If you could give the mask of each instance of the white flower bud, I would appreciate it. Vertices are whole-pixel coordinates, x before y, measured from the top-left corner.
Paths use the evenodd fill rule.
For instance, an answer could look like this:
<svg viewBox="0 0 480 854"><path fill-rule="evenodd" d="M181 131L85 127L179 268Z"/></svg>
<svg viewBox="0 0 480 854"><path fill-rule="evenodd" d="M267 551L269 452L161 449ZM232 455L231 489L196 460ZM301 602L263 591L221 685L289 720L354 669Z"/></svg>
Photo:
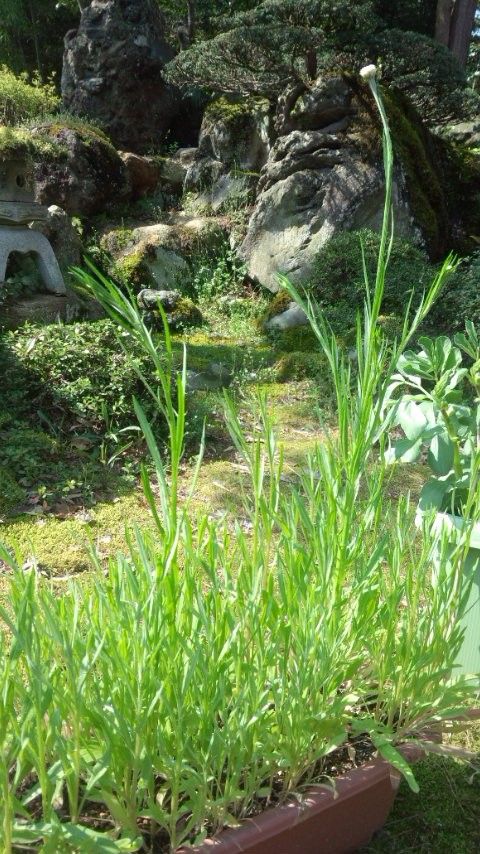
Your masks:
<svg viewBox="0 0 480 854"><path fill-rule="evenodd" d="M360 70L360 76L368 82L375 79L377 75L377 68L375 64L371 64L364 67Z"/></svg>

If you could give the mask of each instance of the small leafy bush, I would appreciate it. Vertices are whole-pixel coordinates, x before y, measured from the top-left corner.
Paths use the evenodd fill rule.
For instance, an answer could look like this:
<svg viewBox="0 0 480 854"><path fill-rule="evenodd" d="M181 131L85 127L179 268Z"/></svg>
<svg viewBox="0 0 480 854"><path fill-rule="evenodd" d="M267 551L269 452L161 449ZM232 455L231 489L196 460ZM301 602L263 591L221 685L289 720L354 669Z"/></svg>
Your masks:
<svg viewBox="0 0 480 854"><path fill-rule="evenodd" d="M392 377L392 392L401 389L404 393L393 405L394 423L400 425L405 436L391 445L389 459L413 463L427 447L427 461L433 473L422 489L419 502L420 510L445 510L463 514L479 476L475 462L479 447L478 434L480 419L480 340L473 324L468 322L465 333L455 335L454 342L445 336L433 339L422 336L419 340L420 351L406 351L398 360L398 373ZM470 365L465 365L465 355Z"/></svg>
<svg viewBox="0 0 480 854"><path fill-rule="evenodd" d="M318 254L309 284L309 289L335 330L344 333L354 326L357 312L362 309L365 291L362 252L363 247L367 273L370 281L374 275L381 236L369 230L341 232L334 236ZM418 305L423 291L432 278L434 269L423 251L404 239L396 238L393 243L391 255L386 277L381 313L403 316L413 293L413 306Z"/></svg>
<svg viewBox="0 0 480 854"><path fill-rule="evenodd" d="M50 413L65 418L71 424L74 419L79 420L91 430L101 430L104 425L105 409L109 412L109 419L119 427L124 426L132 420L131 399L141 389L135 367L145 368L145 360L140 352L132 353L127 357L120 346L115 325L109 320L100 320L95 322L80 322L69 325L53 325L41 328L31 327L23 328L5 336L9 351L30 375L35 378L38 396L46 402Z"/></svg>
<svg viewBox="0 0 480 854"><path fill-rule="evenodd" d="M132 397L137 394L150 412L144 389L134 369L139 366L148 373L148 366L141 354L132 352L128 358L122 349L112 321L103 320L93 323L76 323L70 326L56 325L41 327L25 326L14 332L0 334L0 470L3 487L0 499L0 514L25 500L28 493L43 490L51 500L62 495L71 482L87 501L93 490L101 490L107 479L104 463L135 439L137 432L128 430L134 420ZM156 423L160 434L164 426ZM113 481L113 471L107 478Z"/></svg>
<svg viewBox="0 0 480 854"><path fill-rule="evenodd" d="M0 66L0 124L14 126L44 117L48 114L53 112L60 102L60 99L56 93L53 83L41 83L35 76L31 82L25 74L17 76L5 66Z"/></svg>
<svg viewBox="0 0 480 854"><path fill-rule="evenodd" d="M246 273L246 266L239 260L235 251L229 245L225 240L211 252L200 252L192 258L192 281L191 286L193 293L200 301L208 301L226 294L233 294L242 286Z"/></svg>

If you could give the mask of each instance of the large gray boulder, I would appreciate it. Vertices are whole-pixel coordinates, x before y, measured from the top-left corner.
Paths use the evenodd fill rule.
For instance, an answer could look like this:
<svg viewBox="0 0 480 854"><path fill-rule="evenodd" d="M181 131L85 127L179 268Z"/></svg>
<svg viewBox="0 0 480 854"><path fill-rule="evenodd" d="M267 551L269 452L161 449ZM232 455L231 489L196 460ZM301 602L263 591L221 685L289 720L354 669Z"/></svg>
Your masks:
<svg viewBox="0 0 480 854"><path fill-rule="evenodd" d="M279 289L278 274L285 274L295 283L309 281L315 257L328 240L338 231L365 228L379 229L382 220L384 195L384 177L381 156L366 156L364 147L358 142L358 127L349 130L355 110L352 106L352 92L348 92L343 81L329 79L323 83L320 79L298 105L286 124L295 127L277 139L261 172L254 209L248 225L247 234L239 249L251 278L275 292ZM404 236L419 237L408 204L403 176L400 169L395 180L396 234Z"/></svg>
<svg viewBox="0 0 480 854"><path fill-rule="evenodd" d="M143 153L161 140L179 109L180 100L170 85L161 77L164 66L173 56L173 51L165 40L165 19L157 3L146 0L93 0L82 12L78 30L71 31L66 35L62 80L62 96L65 109L74 114L92 119L101 124L118 148Z"/></svg>

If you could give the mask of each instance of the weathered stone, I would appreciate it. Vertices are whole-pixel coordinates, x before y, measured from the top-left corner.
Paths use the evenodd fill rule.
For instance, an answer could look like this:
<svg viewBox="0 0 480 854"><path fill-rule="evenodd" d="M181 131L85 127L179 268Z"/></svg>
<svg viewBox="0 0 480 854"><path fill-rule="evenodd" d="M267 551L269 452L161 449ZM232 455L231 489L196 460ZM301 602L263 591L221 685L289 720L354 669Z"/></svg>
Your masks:
<svg viewBox="0 0 480 854"><path fill-rule="evenodd" d="M297 102L290 117L291 129L317 130L321 129L325 132L338 132L346 129L353 111L351 106L352 100L352 90L343 77L338 76L325 79L319 77L312 86L307 89Z"/></svg>
<svg viewBox="0 0 480 854"><path fill-rule="evenodd" d="M268 320L264 327L269 331L282 331L303 326L308 325L309 321L307 316L303 309L296 303L292 301L286 310Z"/></svg>
<svg viewBox="0 0 480 854"><path fill-rule="evenodd" d="M203 322L203 317L199 309L192 300L173 290L163 290L145 289L139 293L137 299L138 305L146 314L147 322L161 330L163 329L163 319L159 310L159 304L162 308L167 322L171 330L176 330L199 325Z"/></svg>
<svg viewBox="0 0 480 854"><path fill-rule="evenodd" d="M158 160L162 182L178 192L182 191L188 171L195 159L198 148L189 147L180 149L172 155L163 157Z"/></svg>
<svg viewBox="0 0 480 854"><path fill-rule="evenodd" d="M33 221L41 221L46 219L47 213L46 209L35 201L33 175L30 162L26 154L23 158L17 156L12 159L0 160L0 224L27 225Z"/></svg>
<svg viewBox="0 0 480 854"><path fill-rule="evenodd" d="M136 227L107 229L101 237L101 247L116 259L127 253L133 252L139 244L147 244L155 246L161 246L183 256L187 257L200 246L213 249L226 234L226 220L220 217L193 216L180 212L168 215L168 221L146 225L141 225Z"/></svg>
<svg viewBox="0 0 480 854"><path fill-rule="evenodd" d="M137 200L156 191L159 185L161 170L154 158L142 156L129 152L119 152L124 165L129 194L132 200Z"/></svg>
<svg viewBox="0 0 480 854"><path fill-rule="evenodd" d="M58 321L69 322L75 319L81 311L81 303L69 289L65 295L39 294L10 302L2 307L2 324L5 328L12 329L18 328L26 323L45 324L51 324Z"/></svg>
<svg viewBox="0 0 480 854"><path fill-rule="evenodd" d="M145 262L158 288L168 290L175 286L181 287L189 278L189 266L186 260L181 256L169 249L149 243L149 252L145 254Z"/></svg>
<svg viewBox="0 0 480 854"><path fill-rule="evenodd" d="M443 128L441 130L443 134L446 138L471 148L476 148L480 147L480 117L477 116L476 118Z"/></svg>
<svg viewBox="0 0 480 854"><path fill-rule="evenodd" d="M48 207L46 222L35 226L36 230L41 231L48 239L53 249L61 270L65 275L71 267L80 266L82 261L83 249L82 241L70 218L63 209L56 205Z"/></svg>
<svg viewBox="0 0 480 854"><path fill-rule="evenodd" d="M209 105L205 113L200 132L199 145L192 158L184 180L184 190L197 194L196 203L198 208L210 208L215 211L232 206L246 206L251 202L260 169L266 161L270 148L272 131L269 107L267 101L253 98L241 101L220 98Z"/></svg>
<svg viewBox="0 0 480 854"><path fill-rule="evenodd" d="M43 285L47 290L60 295L65 294L65 284L57 260L48 240L44 235L32 229L26 228L16 228L5 226L0 226L0 283L5 281L8 259L12 252L17 252L23 254L31 253L35 258Z"/></svg>
<svg viewBox="0 0 480 854"><path fill-rule="evenodd" d="M307 281L311 273L314 259L324 244L339 230L378 226L383 213L384 176L381 164L366 160L362 152L355 147L347 137L318 131L295 131L278 139L261 174L258 197L248 227L247 234L238 252L246 262L249 276L275 292L279 289L278 273L288 275L293 282ZM398 173L395 186L396 234L413 236L414 229L402 182L402 175Z"/></svg>
<svg viewBox="0 0 480 854"><path fill-rule="evenodd" d="M87 217L104 211L128 195L129 190L124 165L119 154L104 136L87 127L75 128L55 123L48 126L44 125L33 130L34 135L47 136L55 145L55 153L42 155L35 164L36 199L45 205L57 204L71 216Z"/></svg>
<svg viewBox="0 0 480 854"><path fill-rule="evenodd" d="M197 154L187 171L184 182L184 188L186 192L201 192L209 191L213 184L224 174L225 170L223 163L219 160L212 157L197 150Z"/></svg>
<svg viewBox="0 0 480 854"><path fill-rule="evenodd" d="M266 100L253 98L234 101L224 97L212 102L205 111L199 138L199 152L203 155L209 155L222 163L224 167L247 171L259 171L266 161L269 153L271 140L271 130L270 107Z"/></svg>
<svg viewBox="0 0 480 854"><path fill-rule="evenodd" d="M150 0L93 0L82 12L78 30L69 32L66 37L62 81L63 106L70 112L93 119L101 124L118 147L143 153L161 140L179 109L180 97L163 79L162 71L165 64L173 57L174 53L165 40L165 19L158 5Z"/></svg>
<svg viewBox="0 0 480 854"><path fill-rule="evenodd" d="M233 375L230 369L225 365L221 363L212 363L207 365L203 371L187 370L187 382L186 387L188 392L216 390L230 386L233 380Z"/></svg>
<svg viewBox="0 0 480 854"><path fill-rule="evenodd" d="M159 303L166 312L173 310L178 303L181 297L180 292L173 290L162 290L144 289L137 295L137 302L140 308L148 311L158 309Z"/></svg>

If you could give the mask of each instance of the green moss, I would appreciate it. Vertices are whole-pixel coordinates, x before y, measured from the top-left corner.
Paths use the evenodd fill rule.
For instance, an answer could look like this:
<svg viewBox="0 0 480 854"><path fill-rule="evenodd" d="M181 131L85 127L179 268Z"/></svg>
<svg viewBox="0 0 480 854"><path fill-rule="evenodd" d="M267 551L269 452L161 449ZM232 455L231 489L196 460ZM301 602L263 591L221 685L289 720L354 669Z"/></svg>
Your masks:
<svg viewBox="0 0 480 854"><path fill-rule="evenodd" d="M451 142L443 142L443 158L442 167L445 178L444 182L448 205L453 221L461 220L463 224L464 234L456 243L454 248L461 254L467 254L478 248L480 237L480 152L465 145Z"/></svg>
<svg viewBox="0 0 480 854"><path fill-rule="evenodd" d="M274 366L274 371L277 382L284 382L294 380L317 379L326 374L326 360L322 353L316 352L294 351L283 355L281 357Z"/></svg>
<svg viewBox="0 0 480 854"><path fill-rule="evenodd" d="M86 514L81 511L64 520L54 516L31 517L23 515L0 526L0 540L12 551L18 554L19 559L23 562L35 557L41 570L50 575L68 575L90 569L89 549L92 544L98 548L100 555L106 558L120 550L126 551L125 526L136 524L148 528L154 527L142 496L138 494L119 498L113 502L99 504Z"/></svg>
<svg viewBox="0 0 480 854"><path fill-rule="evenodd" d="M63 149L55 142L42 136L33 136L28 130L22 129L18 129L4 126L0 126L0 161L17 157L20 158L26 158L31 161L41 157L58 155Z"/></svg>
<svg viewBox="0 0 480 854"><path fill-rule="evenodd" d="M311 327L307 326L290 329L274 333L274 343L277 350L283 353L294 352L305 352L310 353L318 350L318 341Z"/></svg>
<svg viewBox="0 0 480 854"><path fill-rule="evenodd" d="M292 300L291 295L285 289L280 289L274 296L268 305L267 309L261 316L258 321L259 327L263 330L268 321L277 315L282 313L287 310Z"/></svg>
<svg viewBox="0 0 480 854"><path fill-rule="evenodd" d="M133 243L133 229L121 227L109 231L100 238L99 245L102 250L114 256L119 254L128 248L129 244Z"/></svg>
<svg viewBox="0 0 480 854"><path fill-rule="evenodd" d="M212 101L207 107L205 111L205 117L212 122L222 122L232 127L243 126L248 117L258 112L267 112L269 107L268 101L264 98L256 97L236 98L232 97L222 96Z"/></svg>
<svg viewBox="0 0 480 854"><path fill-rule="evenodd" d="M0 510L3 512L8 512L25 498L25 492L4 466L0 466L0 494L1 498L0 505Z"/></svg>
<svg viewBox="0 0 480 854"><path fill-rule="evenodd" d="M88 145L91 141L101 142L104 146L108 146L117 156L117 151L108 137L99 127L83 119L67 114L55 115L51 120L45 120L40 124L35 126L35 130L46 137L55 137L65 129L75 131L78 136L80 136L83 142Z"/></svg>
<svg viewBox="0 0 480 854"><path fill-rule="evenodd" d="M445 194L438 165L438 158L435 143L408 98L393 87L383 91L395 149L403 167L411 209L415 219L422 232L431 256L435 258L444 254L449 242L449 217Z"/></svg>
<svg viewBox="0 0 480 854"><path fill-rule="evenodd" d="M176 304L174 309L167 314L167 318L170 326L174 329L181 329L194 326L200 326L203 322L203 317L199 308L188 297L182 297Z"/></svg>
<svg viewBox="0 0 480 854"><path fill-rule="evenodd" d="M113 276L118 279L121 284L129 286L136 292L144 288L156 288L156 282L145 260L154 252L153 248L148 244L141 244L132 252L124 255L113 264L111 271Z"/></svg>

